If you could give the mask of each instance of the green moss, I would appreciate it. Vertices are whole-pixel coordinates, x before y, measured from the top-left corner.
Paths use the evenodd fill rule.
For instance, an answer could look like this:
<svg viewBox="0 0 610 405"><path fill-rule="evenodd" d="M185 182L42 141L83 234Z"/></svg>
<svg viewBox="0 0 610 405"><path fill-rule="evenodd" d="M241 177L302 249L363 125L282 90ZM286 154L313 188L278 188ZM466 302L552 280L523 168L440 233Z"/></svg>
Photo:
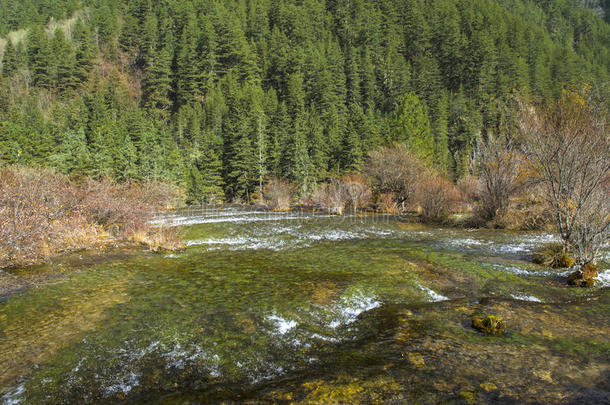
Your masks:
<svg viewBox="0 0 610 405"><path fill-rule="evenodd" d="M13 359L16 353L26 353L22 366L11 366L13 376L25 377L26 403L41 403L47 398L83 402L85 397L108 402L121 399L122 393L106 391L111 386L129 385L130 372L139 378L125 399L143 392L195 390L200 393L218 392L219 401L244 393L252 396L254 402L264 397L250 381L257 379L283 386L286 371L291 375L291 390L274 390L282 401L365 403L429 398L439 385L444 393L433 398L454 400L458 390L474 391L460 382L466 376L478 384L485 381L466 370L445 374L439 360L469 357L478 371L487 371L485 363L476 361L479 351L493 351L496 345L533 354L577 354L579 359L598 359L607 347L593 329L585 329L582 342L573 336L586 325L603 324L610 302L602 290L581 291L552 284L544 277L510 273L505 267L514 265L530 271L528 264L508 259L470 255L427 242L381 236L360 240L324 240L284 250L263 249L235 249L230 245L194 245L182 253L165 257L141 253L104 260L75 272L67 265L69 278L18 294L0 304L0 351ZM277 225L205 224L186 229L187 239L233 238L244 232L272 233ZM474 333L467 323L470 315L482 312L500 315L510 323L510 333L495 337ZM586 295L588 301L580 307L521 303L502 299L515 292L536 296L548 302L563 302ZM341 225L324 218L322 224L302 224L299 232L340 227L368 230L373 224ZM422 286L457 299L434 303ZM282 332L272 317L282 318L290 329ZM396 231L393 224L380 224L381 231ZM515 314L526 307L521 316L528 322L516 322ZM55 347L45 346L41 340L59 342ZM553 328L564 323L575 331ZM283 239L288 245L293 235L285 234ZM541 336L536 326L550 332ZM478 396L489 395L483 387Z"/></svg>
<svg viewBox="0 0 610 405"><path fill-rule="evenodd" d="M554 242L546 244L534 252L532 258L534 263L553 268L568 268L573 266L575 262L573 255L565 250L563 244Z"/></svg>
<svg viewBox="0 0 610 405"><path fill-rule="evenodd" d="M482 318L476 316L472 318L472 326L476 329L486 334L491 335L499 335L503 333L505 328L505 323L500 317L496 316L486 316Z"/></svg>

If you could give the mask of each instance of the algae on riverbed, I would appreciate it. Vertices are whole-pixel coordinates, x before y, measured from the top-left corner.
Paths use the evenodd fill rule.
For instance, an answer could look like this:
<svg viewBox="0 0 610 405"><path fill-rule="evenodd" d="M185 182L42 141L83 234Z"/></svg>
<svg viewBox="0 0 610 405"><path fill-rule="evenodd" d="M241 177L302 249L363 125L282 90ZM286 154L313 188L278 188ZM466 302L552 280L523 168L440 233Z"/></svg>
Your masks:
<svg viewBox="0 0 610 405"><path fill-rule="evenodd" d="M6 363L0 387L4 400L28 403L101 403L112 401L163 403L181 401L370 402L508 401L519 402L598 401L608 399L609 297L606 288L583 290L565 287L560 275L525 261L541 235L482 231L478 233L437 228L403 229L389 218L357 217L340 218L311 214L218 211L182 214L183 232L190 246L185 252L162 256L135 252L88 263L87 268L66 264L66 271L35 288L17 293L0 303L0 353L7 359L19 354L20 360ZM483 313L499 315L510 327L504 335L488 338L470 326L471 317Z"/></svg>

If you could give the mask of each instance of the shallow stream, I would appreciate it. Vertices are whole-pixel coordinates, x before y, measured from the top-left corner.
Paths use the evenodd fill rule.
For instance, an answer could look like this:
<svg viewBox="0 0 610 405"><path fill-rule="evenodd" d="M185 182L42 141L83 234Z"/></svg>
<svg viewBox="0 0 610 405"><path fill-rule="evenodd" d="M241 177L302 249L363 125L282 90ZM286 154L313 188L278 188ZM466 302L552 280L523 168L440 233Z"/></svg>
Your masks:
<svg viewBox="0 0 610 405"><path fill-rule="evenodd" d="M610 271L602 271L600 284L591 290L565 287L566 270L551 270L530 263L531 249L553 239L550 235L483 230L474 231L421 226L385 216L331 216L315 213L273 213L232 208L177 211L154 219L159 226L180 226L188 246L184 252L160 255L129 249L82 253L58 259L48 265L10 270L11 277L44 279L31 287L0 298L0 404L115 403L365 403L610 403ZM487 337L469 326L472 315L495 314L505 319L507 332L503 336Z"/></svg>

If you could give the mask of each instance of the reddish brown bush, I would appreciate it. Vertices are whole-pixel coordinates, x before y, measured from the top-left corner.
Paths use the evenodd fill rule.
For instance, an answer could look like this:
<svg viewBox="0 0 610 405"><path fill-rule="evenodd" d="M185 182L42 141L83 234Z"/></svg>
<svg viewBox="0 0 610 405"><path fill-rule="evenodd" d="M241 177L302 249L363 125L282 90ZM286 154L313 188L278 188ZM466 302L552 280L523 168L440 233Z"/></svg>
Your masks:
<svg viewBox="0 0 610 405"><path fill-rule="evenodd" d="M294 197L294 186L288 182L280 179L271 178L263 188L263 197L274 210L285 211L290 210L290 205Z"/></svg>
<svg viewBox="0 0 610 405"><path fill-rule="evenodd" d="M458 181L457 186L458 189L464 202L471 202L475 201L478 197L478 191L481 187L480 183L480 179L475 176L471 175L467 175Z"/></svg>
<svg viewBox="0 0 610 405"><path fill-rule="evenodd" d="M0 267L11 265L38 261L62 251L85 248L107 241L111 235L126 239L134 239L134 235L152 232L147 221L155 210L163 208L176 199L179 193L176 189L154 183L117 185L107 181L98 182L86 179L78 184L69 182L67 178L49 169L30 169L15 167L0 168Z"/></svg>
<svg viewBox="0 0 610 405"><path fill-rule="evenodd" d="M421 179L417 186L416 195L416 200L421 209L422 219L429 222L442 222L446 220L460 198L459 192L453 183L445 177L430 170L422 174Z"/></svg>
<svg viewBox="0 0 610 405"><path fill-rule="evenodd" d="M52 251L62 250L65 246L65 235L72 239L80 233L96 232L95 227L88 224L79 206L74 200L74 190L65 177L47 169L34 170L18 168L1 168L0 173L0 267L11 263L31 260L41 256L46 257Z"/></svg>
<svg viewBox="0 0 610 405"><path fill-rule="evenodd" d="M322 207L329 212L335 214L342 215L346 205L346 199L343 190L343 183L338 179L332 179L330 183L324 183L318 186L318 187L314 194L313 198L314 202Z"/></svg>
<svg viewBox="0 0 610 405"><path fill-rule="evenodd" d="M377 209L382 212L392 214L397 214L399 211L393 195L389 193L385 193L378 196L377 201Z"/></svg>
<svg viewBox="0 0 610 405"><path fill-rule="evenodd" d="M418 176L422 171L424 166L420 160L408 150L404 144L399 144L391 147L385 147L375 152L371 153L366 168L366 172L372 181L373 185L380 194L392 194L397 205L404 210L415 192Z"/></svg>
<svg viewBox="0 0 610 405"><path fill-rule="evenodd" d="M510 202L510 198L525 187L529 179L523 157L516 149L510 139L503 137L491 137L479 144L476 159L480 176L480 181L477 195L480 202L478 214L482 221L491 220L504 213Z"/></svg>
<svg viewBox="0 0 610 405"><path fill-rule="evenodd" d="M339 179L332 179L330 183L324 183L320 185L314 194L313 201L331 213L342 215L347 208L351 209L354 213L360 208L369 203L372 195L364 177L360 175L346 175Z"/></svg>

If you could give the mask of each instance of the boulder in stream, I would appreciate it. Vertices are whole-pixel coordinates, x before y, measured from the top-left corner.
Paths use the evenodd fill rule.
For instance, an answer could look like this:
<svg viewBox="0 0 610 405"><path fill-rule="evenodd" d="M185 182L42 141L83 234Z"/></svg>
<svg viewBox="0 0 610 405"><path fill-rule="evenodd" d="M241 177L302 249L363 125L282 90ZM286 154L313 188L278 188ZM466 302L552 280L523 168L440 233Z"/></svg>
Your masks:
<svg viewBox="0 0 610 405"><path fill-rule="evenodd" d="M569 275L567 280L568 284L581 287L593 287L595 284L595 279L598 275L596 266L591 263L583 265L580 269L575 271Z"/></svg>

